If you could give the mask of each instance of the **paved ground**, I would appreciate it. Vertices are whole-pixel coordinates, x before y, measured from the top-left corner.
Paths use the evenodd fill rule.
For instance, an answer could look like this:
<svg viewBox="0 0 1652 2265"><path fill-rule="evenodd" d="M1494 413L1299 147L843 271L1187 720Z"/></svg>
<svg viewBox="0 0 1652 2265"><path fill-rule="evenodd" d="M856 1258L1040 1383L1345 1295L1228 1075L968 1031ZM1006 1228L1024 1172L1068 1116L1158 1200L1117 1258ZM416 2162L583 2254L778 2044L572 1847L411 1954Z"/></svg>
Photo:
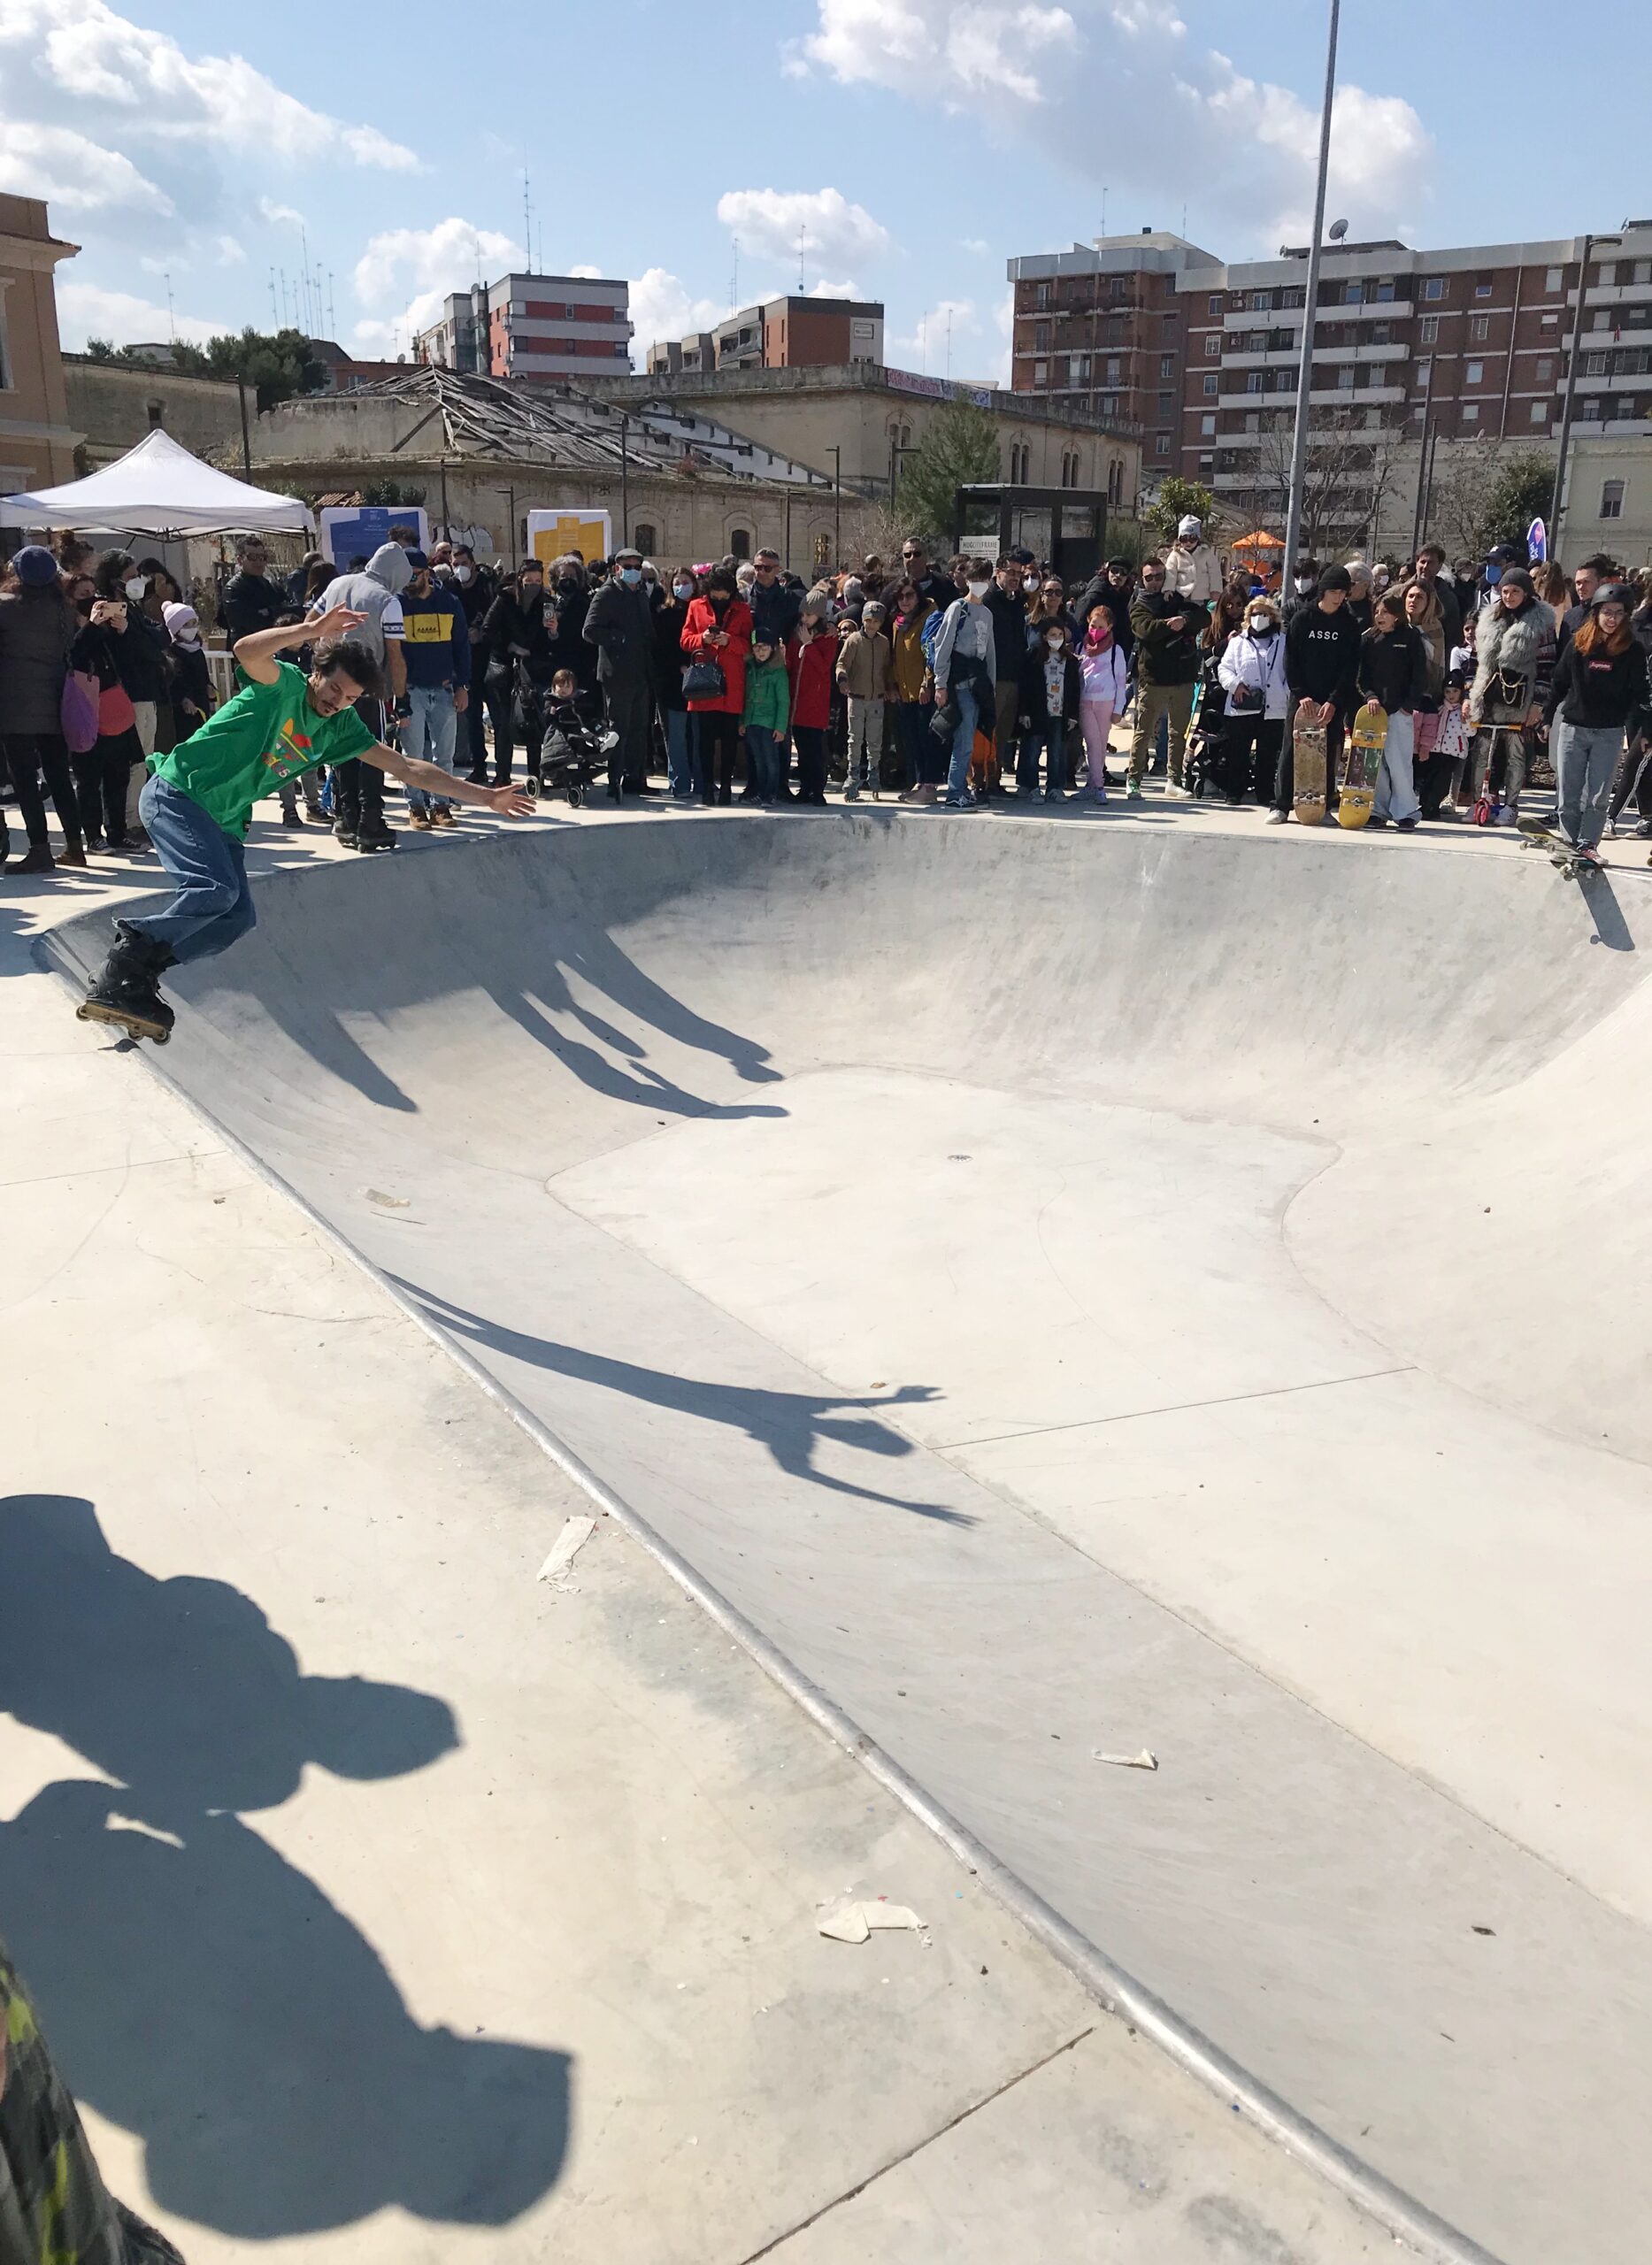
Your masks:
<svg viewBox="0 0 1652 2265"><path fill-rule="evenodd" d="M393 858L340 862L279 837L262 926L234 956L181 982L179 1036L155 1058L1067 1920L1339 2142L1510 2261L1619 2259L1652 2201L1640 2134L1652 2102L1652 1888L1637 1812L1650 1697L1633 1609L1652 1447L1640 1394L1640 1270L1579 1269L1579 1248L1621 1250L1639 1122L1648 874L1640 848L1587 896L1507 841L1267 832L1241 817L1152 799L1130 811L969 817L668 813L409 842ZM464 1585L360 1547L396 1489L362 1471L343 1519L261 1493L250 1515L125 1513L110 1547L147 1570L229 1579L296 1643L309 1674L357 1672L459 1701L473 1756L476 1647L517 1808L534 1801L559 1710L593 1705L588 1655L549 1688L534 1626L595 1609L526 1578L569 1493L561 1480L315 1240L337 1294L375 1325L327 1326L304 1350L312 1381L265 1394L254 1437L300 1411L309 1468L329 1475L382 1438L407 1473L426 1550L459 1549ZM1118 2199L1118 2146L1085 2141L1153 2111L1189 2132L1183 2188L1160 2152L1133 2192L1159 2193L1189 2257L1345 2254L1346 2220L1274 2150L1218 2207L1188 2080L1059 1996L1069 1986L998 1923L1057 2016L986 2050L945 2102L925 2090L950 2046L908 2029L914 2155L787 2246L801 2260L1088 2254ZM225 1248L189 1140L219 1148L37 982L25 989L74 1088L45 1103L32 1174L65 1190L31 1314L119 1227L129 1197L100 1210L98 1140L131 1167L188 1179L188 1233L219 1255L137 1271L129 1326L171 1280L187 1317L159 1332L174 1380L210 1360L217 1387L190 1394L190 1423L249 1436L236 1395L265 1357L197 1311L244 1307L245 1247ZM457 1759L380 1768L368 1788L310 1770L256 1828L351 1910L391 1972L421 1974L426 1931L450 1930L457 1994L485 1998L460 1917L544 1862L545 1818L513 1843L496 1892L491 1839L467 1874L388 1896L362 1803L443 1837L473 1813L436 1800ZM740 1661L764 1715L757 1819L794 1739L828 1783L810 1792L911 1833ZM590 2254L733 2258L771 2242L819 2204L749 2165L765 2222L680 2251L597 2241ZM664 1953L654 1895L599 1894L604 1940L629 1917L646 1989ZM312 1647L341 1534L362 1565L342 1649ZM534 1470L533 1545L490 1561L525 1497L513 1463L493 1495L473 1435ZM627 1627L695 1623L634 1606L660 1578L616 1532ZM31 1485L93 1493L81 1423ZM605 2178L538 2206L561 2246ZM304 1239L232 1157L262 1236ZM587 1862L608 1863L601 1792L570 1836ZM841 2195L844 2132L820 2146L820 2199ZM66 1743L122 1787L143 1758ZM1093 1757L1149 1745L1156 1774ZM432 1501L434 1414L452 1469ZM84 1310L47 1353L68 1373ZM949 2139L940 2125L1021 2075ZM399 1406L391 1370L411 1358L421 1380Z"/></svg>

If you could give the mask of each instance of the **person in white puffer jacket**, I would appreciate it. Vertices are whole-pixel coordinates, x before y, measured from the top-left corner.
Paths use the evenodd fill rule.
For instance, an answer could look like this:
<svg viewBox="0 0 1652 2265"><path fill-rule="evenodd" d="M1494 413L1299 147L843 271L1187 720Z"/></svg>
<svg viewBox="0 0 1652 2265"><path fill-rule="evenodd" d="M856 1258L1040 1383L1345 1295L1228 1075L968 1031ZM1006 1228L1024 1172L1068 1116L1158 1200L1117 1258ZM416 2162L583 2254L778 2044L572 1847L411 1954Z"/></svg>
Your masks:
<svg viewBox="0 0 1652 2265"><path fill-rule="evenodd" d="M1165 594L1189 597L1204 605L1212 604L1222 590L1224 577L1215 549L1204 540L1202 520L1190 515L1179 520L1176 540L1164 554Z"/></svg>
<svg viewBox="0 0 1652 2265"><path fill-rule="evenodd" d="M1264 595L1249 601L1242 626L1229 639L1218 662L1218 677L1226 696L1226 714L1219 753L1223 788L1229 806L1238 807L1249 798L1267 802L1273 787L1290 698L1286 678L1285 639L1278 607Z"/></svg>

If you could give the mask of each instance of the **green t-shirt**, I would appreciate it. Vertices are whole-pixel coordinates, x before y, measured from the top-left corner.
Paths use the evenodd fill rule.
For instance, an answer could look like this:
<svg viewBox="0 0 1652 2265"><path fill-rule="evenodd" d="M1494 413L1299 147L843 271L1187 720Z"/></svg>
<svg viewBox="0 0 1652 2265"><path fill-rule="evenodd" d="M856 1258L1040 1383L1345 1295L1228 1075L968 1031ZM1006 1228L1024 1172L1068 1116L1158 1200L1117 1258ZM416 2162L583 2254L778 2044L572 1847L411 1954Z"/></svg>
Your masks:
<svg viewBox="0 0 1652 2265"><path fill-rule="evenodd" d="M321 764L334 764L357 756L378 742L353 707L323 718L308 704L306 672L292 664L278 663L274 683L247 682L186 740L152 763L153 772L200 804L227 833L245 837L255 802Z"/></svg>

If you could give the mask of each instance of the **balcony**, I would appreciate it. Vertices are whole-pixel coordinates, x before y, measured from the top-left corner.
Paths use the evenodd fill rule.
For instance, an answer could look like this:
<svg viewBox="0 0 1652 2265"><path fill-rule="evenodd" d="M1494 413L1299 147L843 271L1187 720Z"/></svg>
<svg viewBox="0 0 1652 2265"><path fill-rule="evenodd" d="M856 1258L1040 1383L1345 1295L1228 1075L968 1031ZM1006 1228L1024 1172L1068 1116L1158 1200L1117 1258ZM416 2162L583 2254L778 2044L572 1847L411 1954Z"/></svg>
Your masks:
<svg viewBox="0 0 1652 2265"><path fill-rule="evenodd" d="M1637 283L1623 283L1613 286L1590 286L1585 302L1587 307L1606 309L1626 304L1644 304L1652 300L1652 280ZM1570 309L1576 309L1578 294L1575 286L1567 291L1565 303Z"/></svg>
<svg viewBox="0 0 1652 2265"><path fill-rule="evenodd" d="M1652 389L1652 370L1620 370L1614 373L1600 374L1579 373L1576 384L1576 392L1579 396ZM1567 388L1564 376L1556 380L1555 389L1557 395L1563 395Z"/></svg>

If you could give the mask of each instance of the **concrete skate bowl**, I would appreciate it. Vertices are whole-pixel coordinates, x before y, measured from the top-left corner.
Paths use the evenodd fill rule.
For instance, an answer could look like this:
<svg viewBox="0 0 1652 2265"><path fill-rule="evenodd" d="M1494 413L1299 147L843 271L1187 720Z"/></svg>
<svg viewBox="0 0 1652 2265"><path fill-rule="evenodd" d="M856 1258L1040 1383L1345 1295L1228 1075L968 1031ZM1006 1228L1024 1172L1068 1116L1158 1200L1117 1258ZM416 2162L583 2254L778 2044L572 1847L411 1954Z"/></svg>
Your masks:
<svg viewBox="0 0 1652 2265"><path fill-rule="evenodd" d="M1064 1923L1354 2158L1510 2265L1624 2259L1652 2221L1652 1841L1645 1829L1651 1417L1645 1385L1648 894L1636 873L1578 888L1494 846L1201 831L1197 813L1155 826L870 814L811 820L657 817L522 831L263 880L258 932L223 961L180 972L178 1039L155 1064L308 1204ZM1099 1759L1149 1748L1156 1772ZM363 1408L364 1440L397 1411Z"/></svg>

